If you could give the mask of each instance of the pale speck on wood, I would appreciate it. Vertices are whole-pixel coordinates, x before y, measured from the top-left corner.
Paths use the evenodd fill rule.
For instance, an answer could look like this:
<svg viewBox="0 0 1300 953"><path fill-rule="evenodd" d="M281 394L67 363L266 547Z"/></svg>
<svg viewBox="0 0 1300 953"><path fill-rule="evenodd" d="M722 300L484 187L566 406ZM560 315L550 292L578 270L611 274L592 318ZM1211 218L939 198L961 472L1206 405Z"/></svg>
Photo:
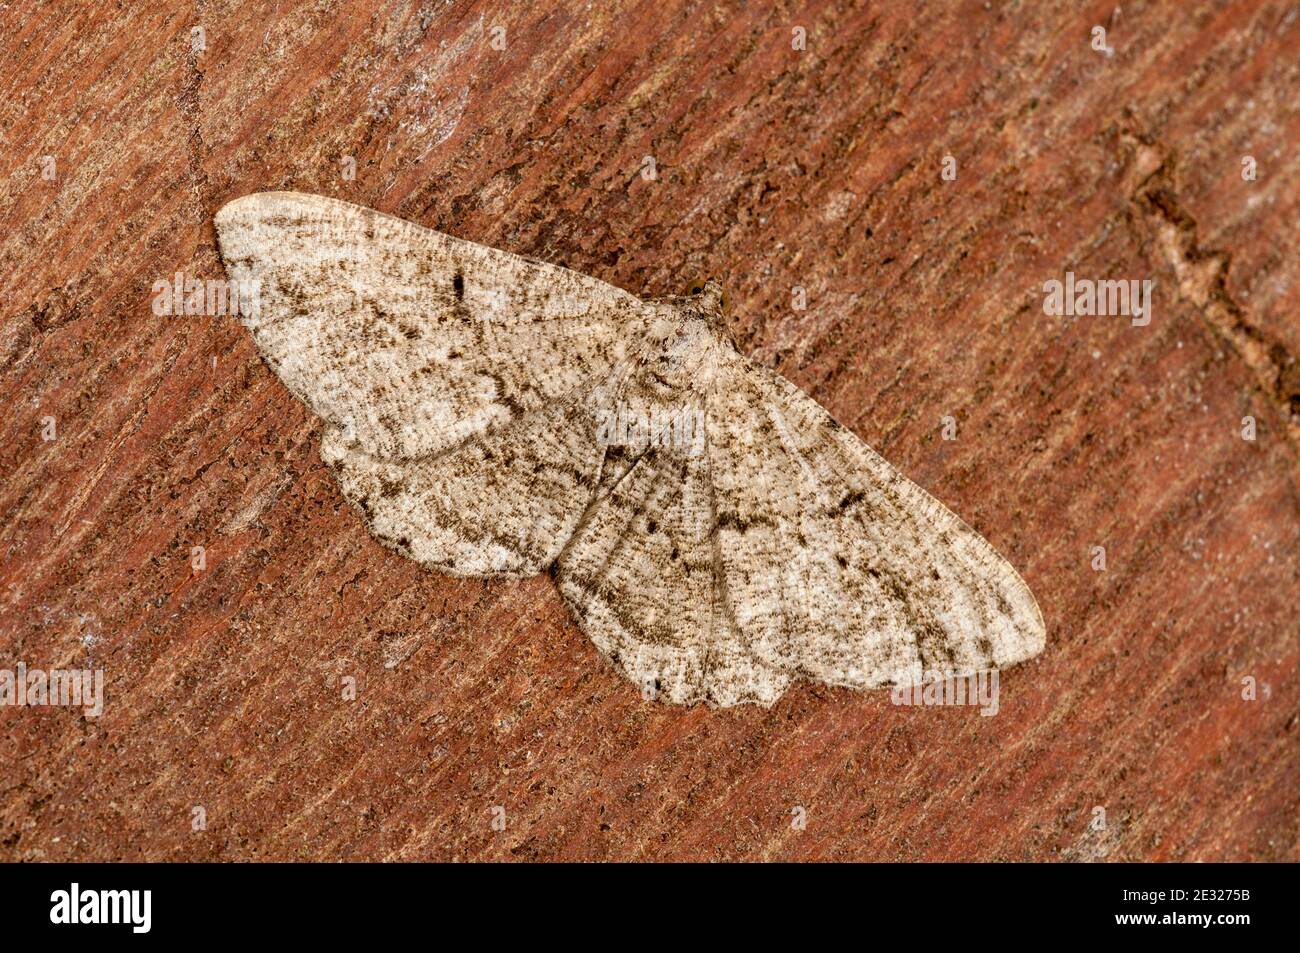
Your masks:
<svg viewBox="0 0 1300 953"><path fill-rule="evenodd" d="M260 282L259 308L244 319L269 367L325 422L321 454L381 542L435 570L463 576L525 576L549 570L582 629L617 668L653 697L678 703L771 704L798 678L861 689L916 682L926 673L957 677L1011 665L1040 653L1046 640L1042 616L1023 579L976 532L900 473L789 381L738 353L723 324L720 289L710 282L698 295L644 301L597 279L462 240L338 200L295 193L259 193L233 201L215 215L220 248L232 279ZM703 409L703 449L664 442L621 446L596 437L601 415L619 404L670 414L687 407Z"/></svg>

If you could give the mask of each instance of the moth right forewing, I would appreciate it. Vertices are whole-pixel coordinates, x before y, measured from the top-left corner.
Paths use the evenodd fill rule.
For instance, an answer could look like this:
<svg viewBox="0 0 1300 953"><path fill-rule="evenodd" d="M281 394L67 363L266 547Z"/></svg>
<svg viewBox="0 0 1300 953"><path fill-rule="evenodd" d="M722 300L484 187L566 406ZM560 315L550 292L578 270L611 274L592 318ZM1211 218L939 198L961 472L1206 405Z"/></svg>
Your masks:
<svg viewBox="0 0 1300 953"><path fill-rule="evenodd" d="M794 385L767 369L750 364L749 379L769 422L767 450L791 462L786 469L799 486L797 529L784 535L793 552L788 564L801 567L805 598L789 602L786 613L792 628L806 644L797 663L814 676L833 683L867 687L914 681L917 675L956 676L1008 666L1037 654L1045 644L1042 619L1032 595L1016 571L978 534L924 490L906 478ZM796 519L788 512L781 525L795 527Z"/></svg>
<svg viewBox="0 0 1300 953"><path fill-rule="evenodd" d="M739 359L729 368L711 397L707 421L709 451L716 505L715 530L721 591L741 642L764 664L793 676L813 677L839 684L865 685L893 666L897 648L886 626L867 633L873 599L847 586L835 558L841 543L837 528L823 519L820 499L828 495L827 483L834 475L813 473L793 443L792 422L771 402L750 362Z"/></svg>

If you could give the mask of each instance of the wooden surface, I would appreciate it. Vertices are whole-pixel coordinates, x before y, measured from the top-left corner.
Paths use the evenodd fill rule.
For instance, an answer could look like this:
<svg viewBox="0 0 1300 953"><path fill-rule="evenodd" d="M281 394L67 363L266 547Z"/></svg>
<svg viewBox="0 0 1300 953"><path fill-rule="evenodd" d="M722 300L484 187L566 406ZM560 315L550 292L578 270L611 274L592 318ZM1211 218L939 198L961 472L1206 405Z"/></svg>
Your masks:
<svg viewBox="0 0 1300 953"><path fill-rule="evenodd" d="M1299 366L1300 20L1292 3L1063 3L563 4L19 3L0 9L0 367L0 666L103 668L106 711L0 707L0 859L1297 859L1300 621ZM783 372L987 537L1025 575L1047 618L1047 651L1001 678L1000 712L892 706L889 695L800 686L771 709L680 709L646 701L604 663L570 620L550 580L467 582L427 573L372 541L318 457L319 424L257 359L247 332L231 317L155 317L152 283L175 274L222 278L211 217L226 200L267 188L342 196L486 244L564 264L646 296L675 292L700 274L723 281L742 348ZM1044 316L1042 284L1069 271L1091 277L1156 281L1154 320ZM1090 48L1092 26L1105 26L1112 55ZM791 287L807 288L808 309L792 310ZM941 439L941 417L956 418L957 440ZM1258 420L1257 440L1241 439L1244 415ZM1258 161L1256 181L1241 178L1244 155Z"/></svg>

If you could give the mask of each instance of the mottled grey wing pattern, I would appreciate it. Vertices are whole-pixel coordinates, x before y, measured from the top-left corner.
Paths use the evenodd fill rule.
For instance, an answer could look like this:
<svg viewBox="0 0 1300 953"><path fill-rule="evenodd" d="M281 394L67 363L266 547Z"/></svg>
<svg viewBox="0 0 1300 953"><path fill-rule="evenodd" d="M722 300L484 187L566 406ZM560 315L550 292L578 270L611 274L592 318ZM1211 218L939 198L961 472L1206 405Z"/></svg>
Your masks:
<svg viewBox="0 0 1300 953"><path fill-rule="evenodd" d="M347 498L362 508L374 533L391 547L445 572L463 575L530 575L548 567L588 502L603 454L594 437L592 405L609 395L640 357L651 313L637 298L596 279L452 237L338 200L294 193L259 193L229 203L215 216L221 251L233 279L260 285L257 312L245 320L262 355L291 391L326 421L321 455L335 470Z"/></svg>
<svg viewBox="0 0 1300 953"><path fill-rule="evenodd" d="M715 386L730 384L718 376L728 356L717 341L699 347L698 366L681 375L700 389L705 431L704 446L654 445L623 453L607 465L593 503L555 562L554 573L562 594L582 627L606 657L649 696L684 704L704 700L724 707L748 701L772 703L790 681L791 673L761 657L746 640L728 593L717 514L719 501L715 485L716 453L708 444L720 396ZM653 400L661 367L648 362L622 389L630 400Z"/></svg>
<svg viewBox="0 0 1300 953"><path fill-rule="evenodd" d="M1037 654L1044 646L1044 627L1036 602L1021 578L982 538L926 492L909 481L786 379L735 354L719 353L708 398L706 454L694 457L673 447L652 447L641 457L615 489L600 499L557 561L556 574L566 600L598 646L630 679L672 702L773 703L793 680L807 678L856 689L911 683L939 676L956 677L1008 666Z"/></svg>
<svg viewBox="0 0 1300 953"><path fill-rule="evenodd" d="M726 590L748 644L762 660L787 672L854 689L913 683L925 676L962 676L1012 665L1038 654L1044 646L1044 625L1036 601L1019 575L986 541L923 489L911 482L784 377L740 357L726 383L718 388L719 407L708 423L718 509L718 544Z"/></svg>
<svg viewBox="0 0 1300 953"><path fill-rule="evenodd" d="M392 548L444 573L469 576L528 576L547 570L579 523L599 478L605 450L595 441L595 405L601 393L616 390L619 375L615 373L605 382L595 381L588 393L573 395L471 436L453 448L415 460L394 460L352 449L339 428L328 425L321 444L322 458L333 467L346 497L363 510L373 533Z"/></svg>
<svg viewBox="0 0 1300 953"><path fill-rule="evenodd" d="M215 215L221 254L233 279L260 285L257 313L245 318L260 351L291 391L326 421L347 432L360 450L388 459L417 458L454 446L468 437L568 397L608 375L639 346L646 330L647 310L639 299L597 279L466 241L339 200L295 193L271 192L251 195L227 204Z"/></svg>
<svg viewBox="0 0 1300 953"><path fill-rule="evenodd" d="M261 282L260 309L246 321L262 354L290 389L326 420L321 453L380 540L431 567L464 575L524 575L550 569L582 629L621 671L655 697L682 703L770 703L800 677L860 688L995 669L1029 658L1045 644L1041 614L1022 579L976 532L895 470L788 381L740 356L718 326L717 298L644 302L597 280L457 239L333 199L268 192L235 201L216 216L221 250L234 279ZM612 445L598 436L600 416L626 401L667 411L689 404L703 408L703 444Z"/></svg>

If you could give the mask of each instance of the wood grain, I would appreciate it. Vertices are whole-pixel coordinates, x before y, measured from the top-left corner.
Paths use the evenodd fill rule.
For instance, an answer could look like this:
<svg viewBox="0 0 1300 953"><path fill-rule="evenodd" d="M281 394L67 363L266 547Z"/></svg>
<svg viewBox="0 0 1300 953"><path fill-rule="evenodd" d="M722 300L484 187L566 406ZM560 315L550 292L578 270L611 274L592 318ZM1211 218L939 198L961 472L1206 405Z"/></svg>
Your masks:
<svg viewBox="0 0 1300 953"><path fill-rule="evenodd" d="M65 708L0 707L0 859L859 859L1298 860L1300 665L1299 323L1295 223L1300 217L1300 19L1286 2L1106 4L625 4L199 3L8 3L0 29L0 316L0 667L102 667L107 685L102 718ZM431 575L374 542L318 458L319 424L259 362L247 333L231 318L154 316L150 288L171 275L222 278L211 215L229 199L268 188L338 195L472 240L573 267L643 296L673 293L701 274L726 285L740 347L782 371L981 533L1025 575L1047 618L1047 651L1002 677L1000 711L892 706L889 695L799 686L770 709L684 709L643 701L575 628L549 578L481 583ZM1065 274L1156 281L1154 321L1043 315L1042 284ZM1090 48L1092 26L1105 25L1113 56ZM792 287L807 288L808 309L792 310ZM941 439L941 417L956 418L957 440ZM1243 416L1257 418L1257 440L1241 439ZM1106 571L1092 570L1092 547L1106 547ZM1256 181L1241 178L1244 155L1258 161Z"/></svg>

